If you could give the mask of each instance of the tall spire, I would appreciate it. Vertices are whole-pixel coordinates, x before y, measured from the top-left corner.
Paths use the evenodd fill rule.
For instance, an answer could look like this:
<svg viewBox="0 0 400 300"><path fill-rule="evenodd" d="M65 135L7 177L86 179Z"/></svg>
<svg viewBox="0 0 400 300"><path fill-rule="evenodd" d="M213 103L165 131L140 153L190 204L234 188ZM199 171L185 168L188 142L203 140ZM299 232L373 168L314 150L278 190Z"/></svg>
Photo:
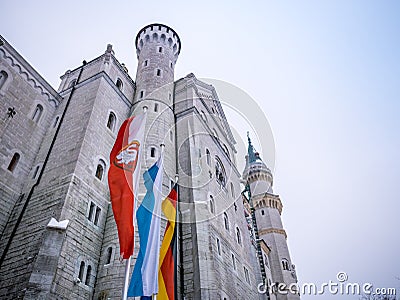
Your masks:
<svg viewBox="0 0 400 300"><path fill-rule="evenodd" d="M250 163L255 162L257 159L260 160L262 159L259 157L259 153L255 151L254 147L251 142L250 135L249 137L249 132L247 132L248 142L248 162Z"/></svg>

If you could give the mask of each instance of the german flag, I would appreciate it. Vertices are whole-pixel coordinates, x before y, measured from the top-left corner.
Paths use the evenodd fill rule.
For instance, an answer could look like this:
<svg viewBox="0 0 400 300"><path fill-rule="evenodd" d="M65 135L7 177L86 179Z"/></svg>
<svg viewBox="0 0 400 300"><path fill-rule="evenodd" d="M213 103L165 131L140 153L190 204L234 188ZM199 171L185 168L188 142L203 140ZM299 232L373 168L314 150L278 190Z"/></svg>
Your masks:
<svg viewBox="0 0 400 300"><path fill-rule="evenodd" d="M163 300L175 300L176 268L176 227L175 227L177 211L177 184L175 184L168 196L162 203L162 210L168 221L166 227L160 251L159 266L160 266L158 279L159 283L159 288L158 299Z"/></svg>

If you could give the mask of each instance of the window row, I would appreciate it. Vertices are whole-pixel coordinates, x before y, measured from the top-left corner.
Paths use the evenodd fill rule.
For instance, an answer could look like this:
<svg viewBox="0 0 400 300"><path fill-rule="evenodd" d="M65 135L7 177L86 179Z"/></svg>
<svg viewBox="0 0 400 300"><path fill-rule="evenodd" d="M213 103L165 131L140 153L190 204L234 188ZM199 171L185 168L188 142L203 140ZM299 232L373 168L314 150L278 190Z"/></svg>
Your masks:
<svg viewBox="0 0 400 300"><path fill-rule="evenodd" d="M222 252L221 243L220 239L217 236L216 241L216 249L219 256L222 256ZM235 271L237 271L237 259L233 252L232 254L231 252L231 260L234 272ZM250 284L250 279L249 270L246 268L248 267L243 266L243 271L246 282Z"/></svg>
<svg viewBox="0 0 400 300"><path fill-rule="evenodd" d="M82 283L88 286L91 284L92 268L92 267L89 263L86 268L86 265L84 261L81 261L78 275L79 283Z"/></svg>
<svg viewBox="0 0 400 300"><path fill-rule="evenodd" d="M285 259L282 259L282 266L283 270L285 270L290 271L291 269L290 270L290 265L287 259L283 258Z"/></svg>
<svg viewBox="0 0 400 300"><path fill-rule="evenodd" d="M217 182L223 187L226 187L226 182L227 178L225 168L221 160L218 156L215 156L215 174ZM208 148L205 149L206 162L208 166L211 166L211 156L210 152ZM230 185L231 195L234 199L236 197L233 183L231 181Z"/></svg>
<svg viewBox="0 0 400 300"><path fill-rule="evenodd" d="M118 77L115 83L115 84L118 89L118 90L122 91L123 87L123 83L121 79L119 78ZM75 78L71 80L68 85L68 88L70 88L74 87L77 83L77 78Z"/></svg>
<svg viewBox="0 0 400 300"><path fill-rule="evenodd" d="M98 206L92 201L90 201L88 213L87 218L90 222L97 226L98 226L101 214L101 208Z"/></svg>
<svg viewBox="0 0 400 300"><path fill-rule="evenodd" d="M173 48L174 53L177 49L177 45L170 36L168 39L168 41L166 36L163 32L159 37L158 33L154 32L151 36L148 34L145 35L144 40L142 38L139 42L139 47L142 48L144 44L144 41L146 42L150 42L150 40L154 42L160 42ZM161 30L161 26L159 26L159 30ZM167 29L167 34L169 30L170 29ZM151 30L153 30L152 27Z"/></svg>
<svg viewBox="0 0 400 300"><path fill-rule="evenodd" d="M144 98L146 93L145 90L140 90L139 93L139 99L143 99ZM172 94L170 93L168 93L168 100L170 101L172 98Z"/></svg>

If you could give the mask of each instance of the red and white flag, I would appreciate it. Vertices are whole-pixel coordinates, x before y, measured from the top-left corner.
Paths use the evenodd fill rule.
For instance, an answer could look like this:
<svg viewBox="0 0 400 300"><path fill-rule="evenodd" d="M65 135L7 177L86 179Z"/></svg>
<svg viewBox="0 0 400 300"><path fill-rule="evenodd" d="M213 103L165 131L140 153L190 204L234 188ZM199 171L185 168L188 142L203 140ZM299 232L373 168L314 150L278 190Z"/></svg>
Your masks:
<svg viewBox="0 0 400 300"><path fill-rule="evenodd" d="M134 244L134 205L136 190L138 186L141 158L144 145L144 138L146 119L146 113L131 117L123 122L119 130L117 138L110 154L110 166L108 174L108 180L112 207L114 216L117 226L120 245L120 253L123 259L127 259L133 254Z"/></svg>

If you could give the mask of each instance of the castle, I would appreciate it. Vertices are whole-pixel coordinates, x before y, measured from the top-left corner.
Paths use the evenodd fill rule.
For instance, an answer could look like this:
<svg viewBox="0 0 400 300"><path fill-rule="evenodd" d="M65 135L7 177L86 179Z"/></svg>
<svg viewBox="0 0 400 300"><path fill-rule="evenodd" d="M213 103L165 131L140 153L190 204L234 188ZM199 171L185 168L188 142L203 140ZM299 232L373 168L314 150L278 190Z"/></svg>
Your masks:
<svg viewBox="0 0 400 300"><path fill-rule="evenodd" d="M178 273L177 287L178 299L300 299L298 294L278 292L274 290L258 291L261 284L268 287L281 283L288 285L297 282L296 273L290 258L284 229L281 221L282 203L278 195L273 193L273 175L252 146L250 138L245 170L242 175L236 168L235 141L214 87L199 80L192 73L175 81L174 70L181 48L180 38L172 28L162 24L152 24L140 29L135 41L138 63L135 81L129 76L127 68L117 60L110 44L104 54L62 75L58 90L53 89L5 39L0 37L0 196L0 299L121 299L124 265L119 259L118 237L110 203L107 179L110 152L120 125L127 118L147 108L145 152L142 161L142 173L158 159L161 144L165 144L164 159L163 194L167 195L177 176L179 180ZM138 195L138 203L143 199L145 191L142 178ZM138 245L137 239L132 262L134 266Z"/></svg>

